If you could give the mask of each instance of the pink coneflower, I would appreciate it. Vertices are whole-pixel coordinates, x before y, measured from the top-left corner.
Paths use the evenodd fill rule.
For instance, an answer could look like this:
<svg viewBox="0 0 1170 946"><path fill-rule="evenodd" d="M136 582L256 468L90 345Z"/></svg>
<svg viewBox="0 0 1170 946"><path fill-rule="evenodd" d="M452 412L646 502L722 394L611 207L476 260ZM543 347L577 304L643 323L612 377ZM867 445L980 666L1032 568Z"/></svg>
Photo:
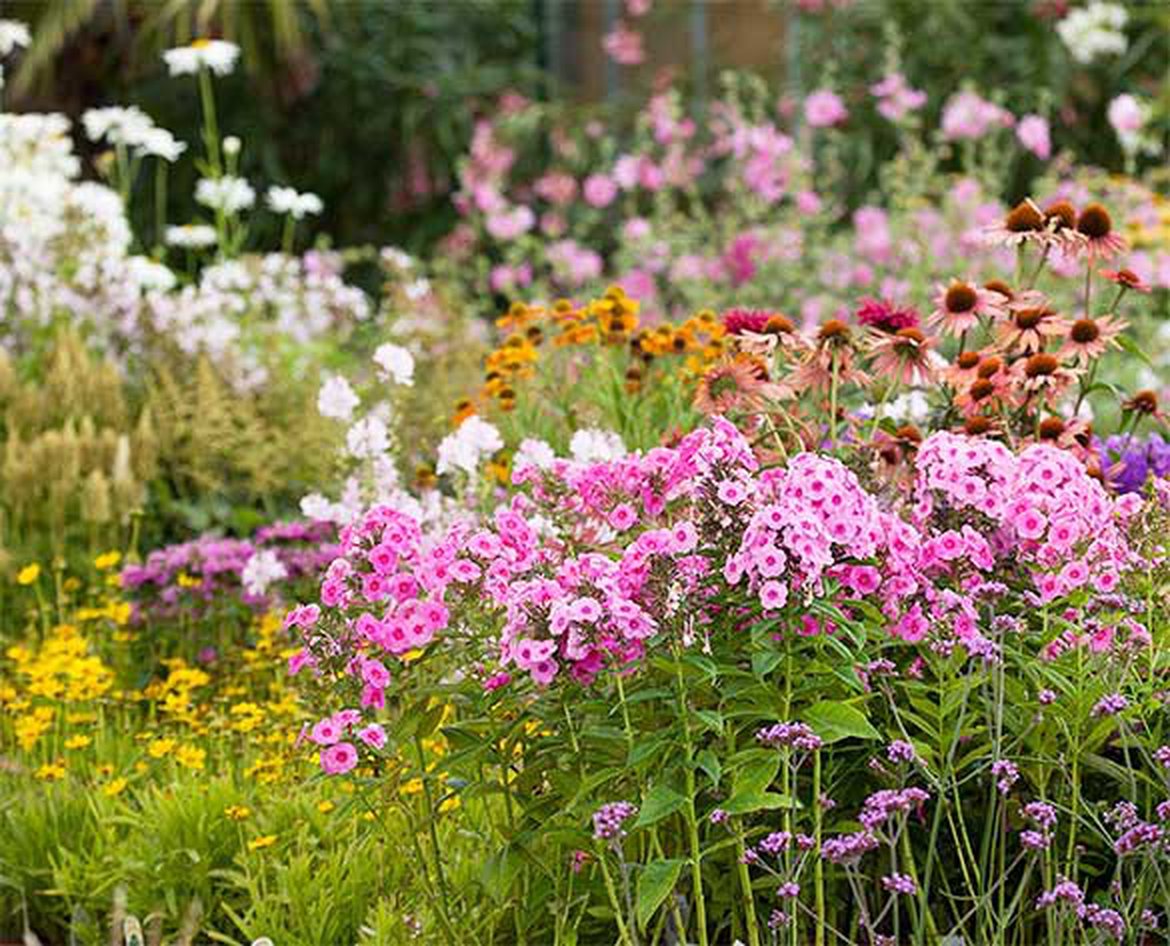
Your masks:
<svg viewBox="0 0 1170 946"><path fill-rule="evenodd" d="M1026 198L1014 207L1001 222L987 229L985 233L988 242L996 245L1015 246L1031 242L1044 242L1048 233L1044 214L1031 198Z"/></svg>
<svg viewBox="0 0 1170 946"><path fill-rule="evenodd" d="M926 385L934 378L935 370L932 360L934 342L916 328L904 328L890 335L884 335L875 339L871 346L872 366L877 374L891 379L904 386Z"/></svg>
<svg viewBox="0 0 1170 946"><path fill-rule="evenodd" d="M1111 218L1105 207L1098 203L1091 203L1083 209L1077 219L1076 231L1083 238L1077 249L1091 260L1107 260L1127 250L1127 243L1121 235L1114 231Z"/></svg>
<svg viewBox="0 0 1170 946"><path fill-rule="evenodd" d="M1108 280L1127 290L1147 294L1152 291L1152 287L1144 282L1138 274L1126 267L1119 270L1101 270L1100 274Z"/></svg>
<svg viewBox="0 0 1170 946"><path fill-rule="evenodd" d="M956 390L961 390L978 378L979 367L983 359L983 354L978 351L966 351L959 354L953 363L948 366L942 373L943 380L951 387Z"/></svg>
<svg viewBox="0 0 1170 946"><path fill-rule="evenodd" d="M1115 344L1116 337L1128 326L1126 322L1115 317L1106 316L1096 319L1086 317L1077 320L1070 326L1068 336L1060 352L1060 357L1069 358L1080 364L1085 364L1100 357Z"/></svg>
<svg viewBox="0 0 1170 946"><path fill-rule="evenodd" d="M792 378L791 385L795 390L829 391L835 371L838 386L853 384L864 386L869 384L871 378L856 365L856 346L849 325L838 319L829 319L821 326L816 335L814 346Z"/></svg>
<svg viewBox="0 0 1170 946"><path fill-rule="evenodd" d="M1002 294L967 281L953 281L949 287L940 286L934 300L935 308L928 318L928 322L932 327L939 326L944 333L954 336L959 336L977 326L982 316L994 321L1004 318L1006 314L1006 299Z"/></svg>
<svg viewBox="0 0 1170 946"><path fill-rule="evenodd" d="M894 333L907 328L917 328L920 323L920 315L911 307L902 307L887 299L864 298L856 313L856 318L861 325L873 328L886 333Z"/></svg>
<svg viewBox="0 0 1170 946"><path fill-rule="evenodd" d="M758 409L769 395L777 393L774 386L769 384L767 368L760 360L747 355L739 355L725 361L711 369L700 381L695 394L694 405L697 410L706 415L724 414L734 410L747 410Z"/></svg>
<svg viewBox="0 0 1170 946"><path fill-rule="evenodd" d="M1043 399L1050 403L1056 400L1077 378L1077 372L1061 366L1059 359L1054 355L1043 352L1038 352L1013 364L1011 372L1018 389L1027 395L1039 394Z"/></svg>
<svg viewBox="0 0 1170 946"><path fill-rule="evenodd" d="M997 332L998 341L1002 348L1007 351L1018 350L1028 353L1042 351L1049 338L1064 335L1068 326L1067 321L1035 294L1021 295L1007 306L1011 315L1008 320L1001 324Z"/></svg>

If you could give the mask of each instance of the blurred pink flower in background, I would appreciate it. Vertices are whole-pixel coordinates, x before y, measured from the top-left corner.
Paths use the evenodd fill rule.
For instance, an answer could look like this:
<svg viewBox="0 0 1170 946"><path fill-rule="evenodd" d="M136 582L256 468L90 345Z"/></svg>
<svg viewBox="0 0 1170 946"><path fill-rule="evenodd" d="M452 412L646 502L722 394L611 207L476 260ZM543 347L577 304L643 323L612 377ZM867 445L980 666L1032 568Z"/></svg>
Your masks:
<svg viewBox="0 0 1170 946"><path fill-rule="evenodd" d="M645 59L642 34L635 30L631 29L625 21L619 19L611 31L603 37L603 49L612 60L620 65L633 66L641 64Z"/></svg>
<svg viewBox="0 0 1170 946"><path fill-rule="evenodd" d="M805 99L804 108L805 119L811 127L829 127L842 123L848 116L848 111L842 100L836 93L826 89L821 89L813 92Z"/></svg>
<svg viewBox="0 0 1170 946"><path fill-rule="evenodd" d="M603 208L609 205L617 195L618 188L613 179L607 175L601 174L591 174L585 181L583 187L583 195L586 202L594 208Z"/></svg>
<svg viewBox="0 0 1170 946"><path fill-rule="evenodd" d="M969 90L964 90L954 95L947 101L942 114L941 126L944 137L949 140L970 139L977 139L1000 127L1010 127L1014 122L1012 115L1004 109Z"/></svg>
<svg viewBox="0 0 1170 946"><path fill-rule="evenodd" d="M1022 116L1016 128L1016 135L1022 146L1042 160L1047 160L1051 155L1051 143L1049 126L1047 120L1041 116L1034 114Z"/></svg>
<svg viewBox="0 0 1170 946"><path fill-rule="evenodd" d="M927 102L927 94L921 90L913 89L901 73L891 73L870 88L871 94L878 99L877 111L884 117L896 122L909 113L919 109Z"/></svg>

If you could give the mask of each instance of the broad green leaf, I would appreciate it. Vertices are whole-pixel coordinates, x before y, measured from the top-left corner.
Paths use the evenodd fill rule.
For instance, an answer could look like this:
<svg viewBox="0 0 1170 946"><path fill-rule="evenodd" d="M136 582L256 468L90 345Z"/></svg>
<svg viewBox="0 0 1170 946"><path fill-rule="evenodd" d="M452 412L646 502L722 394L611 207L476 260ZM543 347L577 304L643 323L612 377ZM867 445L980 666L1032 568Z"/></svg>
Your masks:
<svg viewBox="0 0 1170 946"><path fill-rule="evenodd" d="M881 738L880 733L871 725L863 712L853 705L841 702L822 701L809 708L802 714L805 722L811 726L827 745L848 738L855 738L867 740L876 740Z"/></svg>
<svg viewBox="0 0 1170 946"><path fill-rule="evenodd" d="M655 912L671 893L677 883L684 861L680 859L654 860L647 864L640 874L637 882L635 911L639 927L644 929Z"/></svg>
<svg viewBox="0 0 1170 946"><path fill-rule="evenodd" d="M711 781L714 786L718 787L722 774L722 766L717 756L709 749L704 749L697 754L696 761L697 767L705 773Z"/></svg>
<svg viewBox="0 0 1170 946"><path fill-rule="evenodd" d="M728 814L739 815L765 810L787 809L801 807L789 796L771 792L751 791L753 792L735 793L722 807Z"/></svg>
<svg viewBox="0 0 1170 946"><path fill-rule="evenodd" d="M660 784L653 787L644 799L634 827L639 828L654 824L682 809L686 803L685 797L678 792L668 786Z"/></svg>

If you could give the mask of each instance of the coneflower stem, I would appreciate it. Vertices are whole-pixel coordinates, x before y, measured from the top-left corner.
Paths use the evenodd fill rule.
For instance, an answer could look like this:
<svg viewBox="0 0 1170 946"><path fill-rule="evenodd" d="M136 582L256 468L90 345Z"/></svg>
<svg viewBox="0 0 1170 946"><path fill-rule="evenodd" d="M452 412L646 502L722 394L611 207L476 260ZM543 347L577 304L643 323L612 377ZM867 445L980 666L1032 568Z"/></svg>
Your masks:
<svg viewBox="0 0 1170 946"><path fill-rule="evenodd" d="M836 449L837 435L837 406L838 384L838 363L837 354L834 350L831 355L830 410L830 445L832 449Z"/></svg>

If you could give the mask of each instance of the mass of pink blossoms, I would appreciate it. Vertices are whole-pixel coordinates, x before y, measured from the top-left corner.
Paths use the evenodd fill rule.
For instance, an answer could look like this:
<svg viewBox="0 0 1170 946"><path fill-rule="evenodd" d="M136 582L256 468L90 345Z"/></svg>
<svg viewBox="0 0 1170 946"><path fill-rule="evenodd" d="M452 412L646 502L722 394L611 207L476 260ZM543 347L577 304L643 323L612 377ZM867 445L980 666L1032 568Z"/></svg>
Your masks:
<svg viewBox="0 0 1170 946"><path fill-rule="evenodd" d="M342 552L326 569L318 604L295 608L286 619L305 640L291 667L335 668L359 692L362 707L381 708L392 677L386 661L434 646L465 646L487 689L509 685L519 673L545 688L563 674L587 686L604 670L628 669L643 656L649 640L661 634L686 646L764 620L789 618L799 634L835 633L834 624L807 616L811 600L829 601L848 617L853 602L865 601L884 616L886 632L906 643L964 649L975 658L997 660L996 635L1023 620L995 612L1011 591L1035 605L1089 606L1114 599L1120 576L1137 563L1124 528L1140 501L1109 496L1071 453L1039 444L1016 454L1001 444L942 432L927 438L919 450L916 480L907 491L870 492L840 460L806 452L781 467L763 468L741 430L719 418L671 446L596 464L565 460L515 469L517 494L484 522L464 521L433 537L408 516L377 506L341 534ZM1130 619L1119 644L1143 633ZM337 722L324 719L317 727L330 739ZM339 770L333 751L326 765Z"/></svg>

